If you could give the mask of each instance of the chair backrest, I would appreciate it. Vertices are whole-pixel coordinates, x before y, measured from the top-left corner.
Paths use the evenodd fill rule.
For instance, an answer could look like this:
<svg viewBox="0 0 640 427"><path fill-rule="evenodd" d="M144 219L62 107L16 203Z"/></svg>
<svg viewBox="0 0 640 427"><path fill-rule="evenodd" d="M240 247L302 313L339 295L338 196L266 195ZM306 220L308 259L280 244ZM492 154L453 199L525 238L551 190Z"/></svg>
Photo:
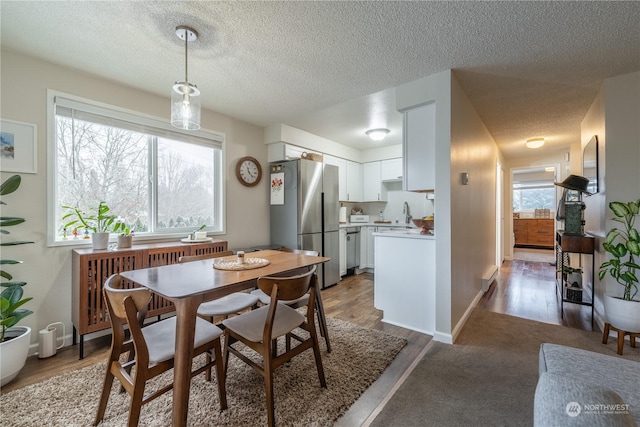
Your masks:
<svg viewBox="0 0 640 427"><path fill-rule="evenodd" d="M105 281L103 289L105 297L109 306L111 316L115 316L122 320L128 320L125 305L125 300L129 297L132 301L137 313L146 313L152 294L147 288L137 288L125 289L122 285L123 279L120 275L114 274Z"/></svg>
<svg viewBox="0 0 640 427"><path fill-rule="evenodd" d="M281 247L280 251L292 253L301 254L311 256L319 256L319 252L318 251L299 249L293 249L285 247Z"/></svg>
<svg viewBox="0 0 640 427"><path fill-rule="evenodd" d="M178 261L179 263L188 262L206 259L211 259L226 256L233 255L233 251L222 251L224 252L219 252L199 255L185 256L180 257Z"/></svg>
<svg viewBox="0 0 640 427"><path fill-rule="evenodd" d="M316 272L315 264L310 270L302 274L287 277L277 276L265 276L258 278L258 285L261 290L272 298L271 304L280 300L294 300L300 298L308 292ZM276 290L275 295L274 293L274 287Z"/></svg>

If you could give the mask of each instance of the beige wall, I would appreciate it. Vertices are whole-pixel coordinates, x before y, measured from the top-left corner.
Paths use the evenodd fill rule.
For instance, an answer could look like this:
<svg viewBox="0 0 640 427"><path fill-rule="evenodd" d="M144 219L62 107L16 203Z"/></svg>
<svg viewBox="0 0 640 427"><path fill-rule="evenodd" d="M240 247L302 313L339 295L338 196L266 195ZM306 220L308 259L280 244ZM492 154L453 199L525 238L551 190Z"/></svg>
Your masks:
<svg viewBox="0 0 640 427"><path fill-rule="evenodd" d="M489 267L496 264L496 164L504 162L494 140L454 76L451 82L451 163L450 177L451 207L451 245L452 249L451 290L451 320L454 332L458 331L466 319L467 312L475 305L474 300L482 294L482 276ZM461 175L464 171L469 174L469 185L461 185Z"/></svg>
<svg viewBox="0 0 640 427"><path fill-rule="evenodd" d="M71 247L46 247L47 183L47 142L46 91L50 89L168 119L170 98L155 95L6 50L2 50L1 73L1 118L37 125L38 174L22 174L23 183L19 191L2 199L9 204L2 209L2 214L26 217L27 223L12 230L12 235L21 239L35 240L36 244L11 248L12 255L25 263L11 270L16 277L29 282L24 292L35 299L26 305L36 313L20 322L33 329L32 342L37 343L37 332L51 322L62 321L66 324L68 335L71 330ZM255 156L263 165L263 173L267 174L267 151L263 141L263 129L212 111L202 110L202 128L226 134L225 160L226 212L226 234L216 237L228 241L230 248L269 244L268 179L264 179L256 188L243 187L235 178L235 165L238 158L247 155ZM3 181L14 173L1 173ZM167 94L172 83L168 81Z"/></svg>

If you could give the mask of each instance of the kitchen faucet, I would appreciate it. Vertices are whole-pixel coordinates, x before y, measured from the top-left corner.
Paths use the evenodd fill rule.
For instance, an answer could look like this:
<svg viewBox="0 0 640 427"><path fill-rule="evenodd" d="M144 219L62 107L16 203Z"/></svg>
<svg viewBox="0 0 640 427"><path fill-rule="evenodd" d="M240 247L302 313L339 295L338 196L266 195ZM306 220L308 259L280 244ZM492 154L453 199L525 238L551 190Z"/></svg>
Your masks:
<svg viewBox="0 0 640 427"><path fill-rule="evenodd" d="M408 203L405 200L403 210L403 214L405 214L405 222L407 225L411 221L412 217L410 214L410 211Z"/></svg>

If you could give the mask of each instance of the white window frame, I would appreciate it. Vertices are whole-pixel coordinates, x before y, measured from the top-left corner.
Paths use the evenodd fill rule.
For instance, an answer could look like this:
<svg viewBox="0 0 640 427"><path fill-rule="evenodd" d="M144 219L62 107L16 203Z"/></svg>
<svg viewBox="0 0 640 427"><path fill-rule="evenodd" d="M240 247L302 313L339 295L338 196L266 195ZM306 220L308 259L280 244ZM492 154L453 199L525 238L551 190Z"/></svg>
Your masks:
<svg viewBox="0 0 640 427"><path fill-rule="evenodd" d="M75 104L81 106L89 111L93 110L102 113L107 112L114 117L138 124L168 131L173 134L180 134L183 141L188 142L196 137L198 141L193 143L202 143L202 139L210 141L210 145L221 150L220 167L220 172L214 176L215 192L219 192L219 198L215 200L221 207L215 210L221 214L221 230L206 229L210 235L226 235L226 188L225 184L226 170L226 137L224 133L201 129L197 131L186 131L178 129L172 127L167 119L162 118L104 103L49 89L47 93L47 243L48 247L61 246L86 246L91 244L91 240L78 239L59 240L56 226L56 191L57 156L55 130L55 115L56 97L71 105ZM155 240L166 240L170 238L187 237L182 229L174 232L146 233L135 238L136 243ZM157 208L154 188L151 195L154 208ZM155 164L153 166L155 175Z"/></svg>

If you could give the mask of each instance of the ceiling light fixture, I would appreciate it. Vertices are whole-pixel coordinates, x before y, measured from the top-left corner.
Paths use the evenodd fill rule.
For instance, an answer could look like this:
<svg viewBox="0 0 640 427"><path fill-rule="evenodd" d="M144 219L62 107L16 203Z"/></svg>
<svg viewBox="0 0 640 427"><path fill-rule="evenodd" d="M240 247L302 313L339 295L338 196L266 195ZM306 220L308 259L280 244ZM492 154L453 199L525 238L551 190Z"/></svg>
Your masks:
<svg viewBox="0 0 640 427"><path fill-rule="evenodd" d="M187 61L188 53L188 43L197 39L198 34L194 29L184 26L178 26L176 29L176 35L185 42L185 77L184 81L178 81L173 85L171 93L171 123L174 127L187 130L196 130L200 129L200 124L201 110L199 97L200 93L196 85L188 82L188 65Z"/></svg>
<svg viewBox="0 0 640 427"><path fill-rule="evenodd" d="M372 140L376 141L380 141L384 139L389 133L389 129L383 128L379 128L377 129L371 129L367 131L366 130L366 135L368 135Z"/></svg>
<svg viewBox="0 0 640 427"><path fill-rule="evenodd" d="M542 147L545 143L544 138L535 138L531 139L528 139L525 145L530 149L534 149Z"/></svg>

